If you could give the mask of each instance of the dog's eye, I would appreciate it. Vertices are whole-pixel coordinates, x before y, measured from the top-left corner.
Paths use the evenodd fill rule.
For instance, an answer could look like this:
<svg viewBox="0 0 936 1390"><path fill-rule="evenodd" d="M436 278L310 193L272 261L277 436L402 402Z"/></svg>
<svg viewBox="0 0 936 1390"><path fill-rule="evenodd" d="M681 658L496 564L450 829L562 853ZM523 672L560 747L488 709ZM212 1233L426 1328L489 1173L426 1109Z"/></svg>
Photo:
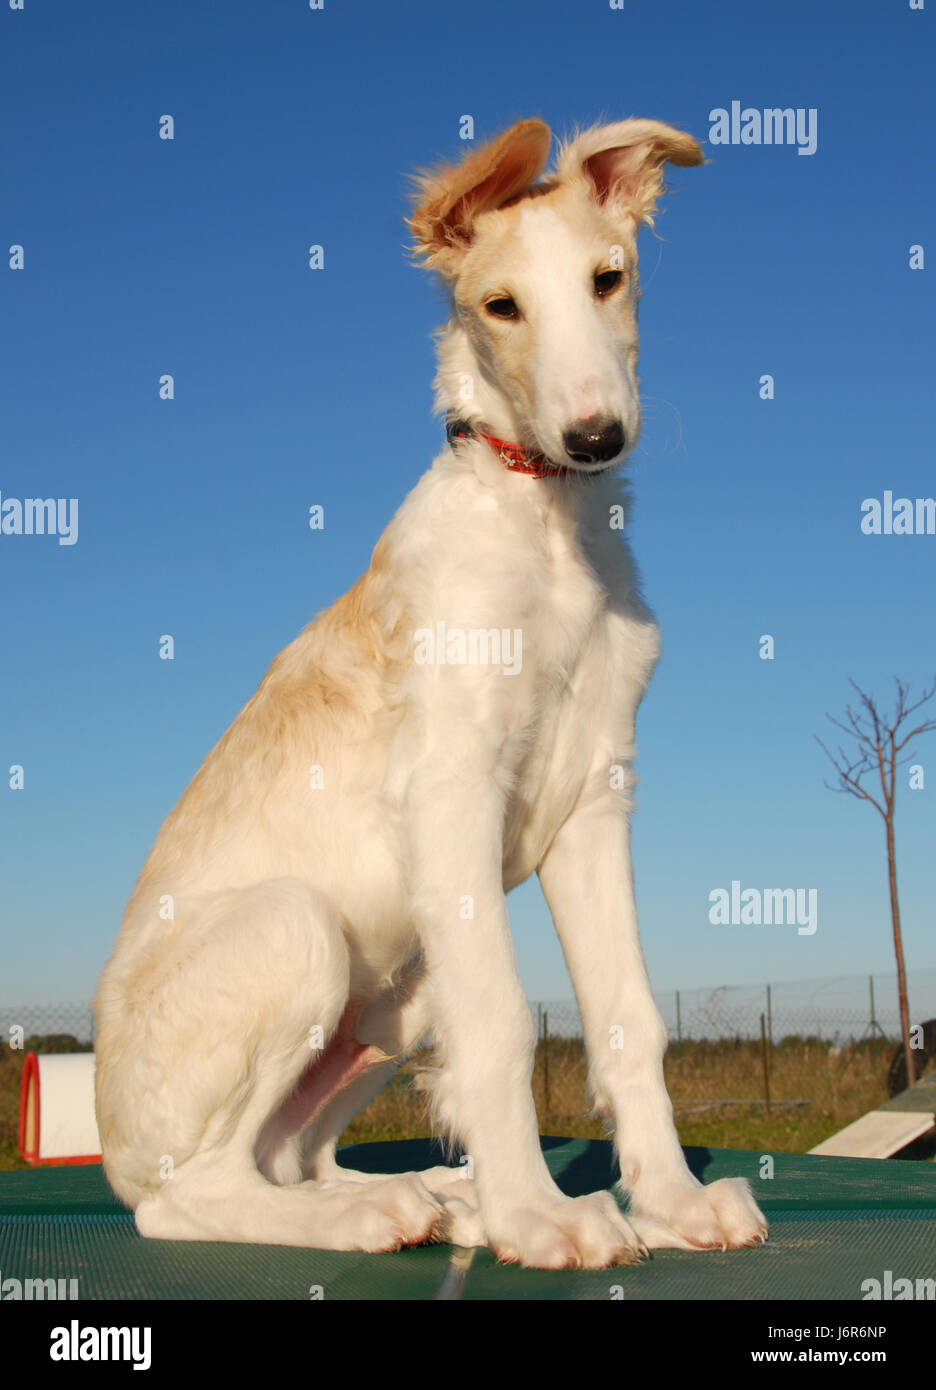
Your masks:
<svg viewBox="0 0 936 1390"><path fill-rule="evenodd" d="M515 320L520 318L518 306L511 297L499 297L486 302L485 307L489 314L497 318L507 320Z"/></svg>
<svg viewBox="0 0 936 1390"><path fill-rule="evenodd" d="M604 272L596 273L593 281L596 294L598 298L606 298L618 288L623 278L623 272L619 270L609 270Z"/></svg>

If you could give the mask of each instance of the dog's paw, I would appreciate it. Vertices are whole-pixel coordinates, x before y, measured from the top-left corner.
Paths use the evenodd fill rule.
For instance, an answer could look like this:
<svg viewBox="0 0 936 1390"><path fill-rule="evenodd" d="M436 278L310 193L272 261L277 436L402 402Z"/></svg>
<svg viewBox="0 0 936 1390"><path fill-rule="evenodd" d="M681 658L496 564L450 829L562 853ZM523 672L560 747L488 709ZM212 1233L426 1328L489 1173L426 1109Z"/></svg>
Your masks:
<svg viewBox="0 0 936 1390"><path fill-rule="evenodd" d="M573 1268L596 1269L636 1263L646 1252L646 1247L609 1192L598 1192L586 1196L539 1202L485 1218L488 1240L498 1259L506 1263L518 1263L528 1268L555 1269Z"/></svg>
<svg viewBox="0 0 936 1390"><path fill-rule="evenodd" d="M407 1177L381 1179L340 1194L343 1199L343 1222L342 1243L335 1248L383 1252L440 1239L446 1220L445 1207L417 1181Z"/></svg>
<svg viewBox="0 0 936 1390"><path fill-rule="evenodd" d="M474 1181L467 1177L465 1169L441 1166L420 1171L417 1175L425 1187L439 1200L447 1202L450 1197L455 1198L474 1210L479 1209L479 1201Z"/></svg>
<svg viewBox="0 0 936 1390"><path fill-rule="evenodd" d="M699 1250L739 1248L764 1242L767 1238L767 1224L751 1193L747 1180L726 1178L705 1186L696 1183L674 1182L644 1186L639 1183L632 1192L628 1218L648 1247Z"/></svg>
<svg viewBox="0 0 936 1390"><path fill-rule="evenodd" d="M488 1241L486 1231L478 1208L456 1196L440 1196L444 1209L444 1215L434 1238L441 1242L466 1248L473 1248L487 1245Z"/></svg>

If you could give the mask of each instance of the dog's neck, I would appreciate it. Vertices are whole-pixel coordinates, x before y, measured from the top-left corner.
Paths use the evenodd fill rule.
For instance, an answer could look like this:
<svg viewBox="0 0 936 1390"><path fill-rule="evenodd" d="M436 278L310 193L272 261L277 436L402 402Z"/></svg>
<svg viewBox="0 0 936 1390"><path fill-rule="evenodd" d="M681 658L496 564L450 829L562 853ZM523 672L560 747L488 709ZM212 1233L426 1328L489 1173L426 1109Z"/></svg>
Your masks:
<svg viewBox="0 0 936 1390"><path fill-rule="evenodd" d="M538 444L506 395L488 376L463 326L454 317L437 335L437 371L434 383L436 412L450 418L465 420L476 430L519 445L533 455L539 452Z"/></svg>

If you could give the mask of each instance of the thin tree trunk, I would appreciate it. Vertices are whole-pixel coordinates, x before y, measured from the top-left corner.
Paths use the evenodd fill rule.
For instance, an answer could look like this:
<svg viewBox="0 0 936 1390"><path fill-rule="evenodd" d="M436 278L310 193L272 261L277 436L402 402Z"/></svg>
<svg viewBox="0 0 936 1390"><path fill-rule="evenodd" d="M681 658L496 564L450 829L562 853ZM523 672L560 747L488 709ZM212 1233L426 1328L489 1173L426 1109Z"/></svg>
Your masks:
<svg viewBox="0 0 936 1390"><path fill-rule="evenodd" d="M915 1067L910 1041L910 1031L908 1001L897 888L895 847L892 809L891 814L885 818L887 837L888 870L893 936L896 960L900 1021L906 1068L907 1086L913 1085L915 1080Z"/></svg>

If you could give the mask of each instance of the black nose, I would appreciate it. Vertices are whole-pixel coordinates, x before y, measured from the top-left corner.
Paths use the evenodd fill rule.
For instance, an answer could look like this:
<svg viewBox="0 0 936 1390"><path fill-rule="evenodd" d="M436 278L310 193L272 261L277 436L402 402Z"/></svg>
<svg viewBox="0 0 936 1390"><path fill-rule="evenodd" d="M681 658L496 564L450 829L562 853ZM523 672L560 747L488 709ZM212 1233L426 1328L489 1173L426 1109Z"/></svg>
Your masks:
<svg viewBox="0 0 936 1390"><path fill-rule="evenodd" d="M625 446L625 433L620 421L598 416L594 416L577 422L563 434L563 442L567 452L574 461L587 464L604 462L617 456Z"/></svg>

